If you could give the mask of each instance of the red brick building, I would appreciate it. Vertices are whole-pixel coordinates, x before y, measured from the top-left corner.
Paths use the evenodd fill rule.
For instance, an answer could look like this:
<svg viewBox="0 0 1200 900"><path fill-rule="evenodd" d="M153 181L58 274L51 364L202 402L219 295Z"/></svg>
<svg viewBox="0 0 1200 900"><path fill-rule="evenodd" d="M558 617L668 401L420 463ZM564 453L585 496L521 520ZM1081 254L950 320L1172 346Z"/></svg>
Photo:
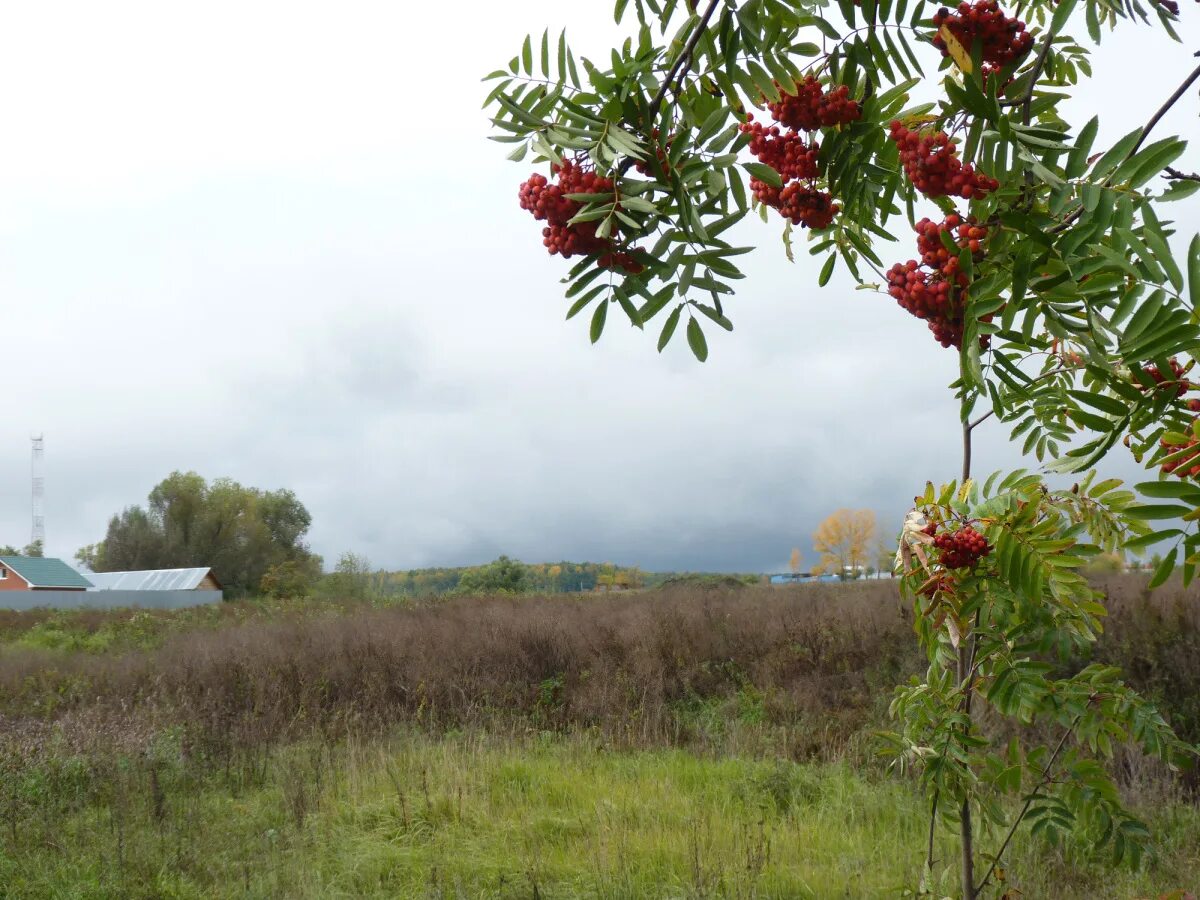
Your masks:
<svg viewBox="0 0 1200 900"><path fill-rule="evenodd" d="M85 591L93 585L61 559L51 558L15 556L0 556L0 591L37 591L41 590L70 591Z"/></svg>

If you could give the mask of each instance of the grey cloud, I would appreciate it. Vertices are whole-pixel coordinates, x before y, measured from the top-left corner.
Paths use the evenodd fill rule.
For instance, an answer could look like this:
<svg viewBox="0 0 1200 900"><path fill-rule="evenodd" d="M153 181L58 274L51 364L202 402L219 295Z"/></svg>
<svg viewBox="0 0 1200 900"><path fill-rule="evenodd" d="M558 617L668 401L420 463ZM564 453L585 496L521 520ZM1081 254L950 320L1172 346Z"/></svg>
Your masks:
<svg viewBox="0 0 1200 900"><path fill-rule="evenodd" d="M211 84L195 81L200 66L189 44L147 50L133 18L112 9L92 23L108 69L92 47L69 42L60 60L29 59L19 47L0 59L0 76L48 70L13 109L0 175L0 290L6 298L6 333L23 337L5 351L10 392L0 417L0 542L25 542L28 532L28 435L46 431L49 548L62 556L102 536L108 515L135 502L173 468L296 490L314 514L313 545L329 559L348 548L388 567L475 563L505 552L530 560L605 559L662 569L752 570L778 567L794 545L806 552L818 519L838 506L871 507L891 529L925 482L957 475L957 413L945 385L954 378L954 355L933 345L924 326L880 296L854 290L843 272L823 291L801 241L796 265L784 261L778 226L747 223L739 237L760 247L746 262L749 277L729 306L736 333L711 335L712 359L699 367L680 343L658 356L654 339L612 318L602 343L589 347L586 321L563 322L562 263L541 251L537 225L515 206L516 185L528 174L487 141L478 74L516 49L526 28L565 24L591 50L604 52L612 24L592 6L533 2L481 9L478 25L448 57L434 41L396 53L396 37L428 13L379 4L353 23L312 18L295 9L269 23L250 14L239 34L227 33L221 8L194 25L229 65ZM1076 101L1079 121L1100 110L1108 140L1126 130L1127 110L1144 106L1145 85L1125 85L1125 60L1142 55L1164 60L1156 83L1175 84L1192 60L1152 30L1132 28L1108 39L1094 62L1099 78ZM979 471L1023 464L992 422L979 436ZM413 106L405 85L437 83L435 107ZM80 108L72 87L94 70L93 109ZM151 127L138 117L143 94L157 99L163 117ZM1196 135L1194 106L1161 125ZM28 34L52 28L51 13L29 9ZM903 235L883 258L907 258L912 243ZM1137 479L1137 466L1118 456L1108 469ZM75 131L104 120L109 127L86 142ZM1181 230L1196 230L1198 216L1183 203ZM275 26L286 30L288 41L257 40ZM154 62L160 80L147 84L140 63ZM272 46L271 72L261 69L261 47Z"/></svg>

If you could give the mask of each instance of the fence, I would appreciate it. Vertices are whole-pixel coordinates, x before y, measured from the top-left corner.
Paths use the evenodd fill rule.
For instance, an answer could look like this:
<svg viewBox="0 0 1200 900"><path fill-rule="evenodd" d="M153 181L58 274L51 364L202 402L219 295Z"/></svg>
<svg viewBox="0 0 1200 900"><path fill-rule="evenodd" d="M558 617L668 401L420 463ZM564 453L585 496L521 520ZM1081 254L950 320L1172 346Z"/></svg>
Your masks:
<svg viewBox="0 0 1200 900"><path fill-rule="evenodd" d="M133 590L64 591L45 590L41 591L0 591L0 609L27 610L38 608L73 609L85 608L102 609L133 607L160 609L173 609L219 603L223 596L221 591L181 590L142 591Z"/></svg>

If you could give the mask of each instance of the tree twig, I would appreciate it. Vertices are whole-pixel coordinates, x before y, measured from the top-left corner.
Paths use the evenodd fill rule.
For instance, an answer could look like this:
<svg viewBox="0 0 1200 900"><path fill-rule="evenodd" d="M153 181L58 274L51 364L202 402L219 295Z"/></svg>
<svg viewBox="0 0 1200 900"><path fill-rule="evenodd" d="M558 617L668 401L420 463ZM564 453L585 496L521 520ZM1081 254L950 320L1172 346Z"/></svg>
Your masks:
<svg viewBox="0 0 1200 900"><path fill-rule="evenodd" d="M1048 56L1054 36L1053 31L1047 31L1046 37L1029 75L1029 84L1020 102L1023 109L1023 124L1028 126L1031 118L1031 103L1037 82Z"/></svg>
<svg viewBox="0 0 1200 900"><path fill-rule="evenodd" d="M1179 87L1155 113L1143 128L1142 133L1137 142L1127 155L1126 159L1134 155L1140 149L1146 138L1157 124L1195 81L1200 78L1200 66L1198 66Z"/></svg>
<svg viewBox="0 0 1200 900"><path fill-rule="evenodd" d="M1133 147L1125 156L1122 162L1126 161L1132 157L1141 147L1149 133L1183 95L1191 85L1200 79L1200 65L1191 73L1180 86L1154 114L1143 128L1138 140ZM1070 227L1082 214L1083 208L1081 204L1059 224L1050 229L1051 234L1060 233ZM1104 182L1107 187L1111 182L1111 177Z"/></svg>
<svg viewBox="0 0 1200 900"><path fill-rule="evenodd" d="M971 813L971 797L969 792L964 795L960 810L960 869L963 900L975 900L977 893L974 889L974 832ZM967 721L966 731L969 735L971 727L971 703L972 689L969 679L968 648L963 637L957 648L957 677L963 693L962 709ZM972 455L972 428L968 422L964 422L962 429L963 454L962 459L962 479L964 486L971 477ZM964 413L966 400L964 396Z"/></svg>
<svg viewBox="0 0 1200 900"><path fill-rule="evenodd" d="M1029 73L1029 83L1020 101L1022 109L1022 121L1025 126L1029 126L1031 117L1031 107L1033 96L1039 77L1048 57L1049 51L1052 45L1054 34L1053 30L1048 30L1033 66ZM1027 209L1031 208L1035 199L1035 195L1032 189L1035 182L1032 166L1027 166L1024 171L1024 185L1022 189L1022 198Z"/></svg>
<svg viewBox="0 0 1200 900"><path fill-rule="evenodd" d="M1179 180L1200 181L1200 174L1194 173L1186 173L1168 166L1165 170L1166 176L1170 180Z"/></svg>
<svg viewBox="0 0 1200 900"><path fill-rule="evenodd" d="M962 481L964 484L969 480L971 471L972 459L972 432L973 426L968 423L964 423L962 437L963 444L962 457Z"/></svg>
<svg viewBox="0 0 1200 900"><path fill-rule="evenodd" d="M970 422L967 427L972 430L994 415L995 415L995 410L991 409Z"/></svg>

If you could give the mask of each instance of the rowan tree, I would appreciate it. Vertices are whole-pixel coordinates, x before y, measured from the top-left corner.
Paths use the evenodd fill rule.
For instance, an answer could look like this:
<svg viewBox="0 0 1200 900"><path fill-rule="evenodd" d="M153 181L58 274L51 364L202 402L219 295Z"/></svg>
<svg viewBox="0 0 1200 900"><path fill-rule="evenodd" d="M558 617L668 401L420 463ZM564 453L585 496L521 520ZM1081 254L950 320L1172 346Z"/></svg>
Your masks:
<svg viewBox="0 0 1200 900"><path fill-rule="evenodd" d="M850 573L850 577L857 577L859 571L866 567L871 558L871 547L876 535L876 515L870 510L839 509L823 520L818 526L813 536L814 549L819 556L819 569L823 572L832 572L844 578Z"/></svg>
<svg viewBox="0 0 1200 900"><path fill-rule="evenodd" d="M904 525L899 562L929 670L895 693L889 748L897 768L916 771L928 792L931 816L920 890L944 889L945 865L933 854L939 823L957 832L961 851L952 875L963 898L1002 889L1003 855L1022 824L1048 841L1082 840L1136 863L1149 835L1123 806L1105 764L1117 743L1131 742L1173 764L1186 753L1159 713L1104 666L1071 671L1063 660L1095 639L1105 607L1079 570L1098 553L1166 545L1151 582L1158 585L1179 567L1186 583L1200 563L1200 400L1190 377L1200 336L1200 236L1176 259L1170 209L1200 189L1200 176L1174 168L1186 144L1158 126L1200 76L1198 67L1178 86L1140 80L1146 110L1113 108L1126 133L1111 144L1098 140L1100 120L1069 121L1064 104L1091 75L1090 48L1139 27L1172 30L1180 12L1176 0L1027 0L1004 6L980 0L943 10L922 0L616 0L615 15L630 37L599 59L577 59L564 35L529 37L508 64L489 75L496 136L536 170L518 189L518 203L540 223L543 248L572 261L564 276L569 320L589 310L589 338L599 340L614 309L637 328L655 327L660 351L682 329L697 360L707 359L710 327L733 330L729 311L746 245L731 243L732 229L752 210L782 226L789 257L799 239L821 262L817 283L825 286L839 265L865 289L926 323L941 353L955 352L962 456L958 479L921 489ZM973 433L984 424L1002 423L1039 466L1060 473L1085 473L1121 443L1156 473L1133 491L1089 473L1063 490L1024 470L973 480ZM1021 725L1018 739L1001 746L979 727L980 708Z"/></svg>

